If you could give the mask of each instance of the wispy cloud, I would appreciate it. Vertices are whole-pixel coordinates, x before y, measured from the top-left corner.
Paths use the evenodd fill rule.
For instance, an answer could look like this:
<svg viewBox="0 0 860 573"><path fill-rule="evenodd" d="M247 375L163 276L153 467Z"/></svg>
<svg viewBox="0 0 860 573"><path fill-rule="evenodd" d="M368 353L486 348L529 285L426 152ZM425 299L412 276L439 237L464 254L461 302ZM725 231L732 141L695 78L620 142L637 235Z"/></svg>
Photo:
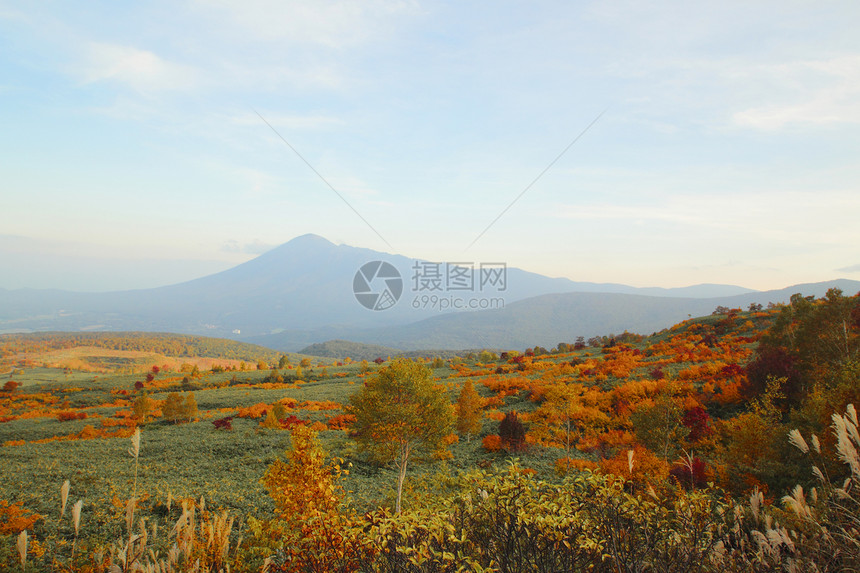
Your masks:
<svg viewBox="0 0 860 573"><path fill-rule="evenodd" d="M345 49L377 39L392 29L399 18L420 12L418 3L406 0L371 0L360 2L348 0L320 0L283 2L278 0L218 0L205 2L199 1L194 3L198 10L219 23L243 34L252 33L255 40L294 44L311 44L337 49Z"/></svg>
<svg viewBox="0 0 860 573"><path fill-rule="evenodd" d="M586 221L606 221L605 225L654 222L657 229L660 224L674 224L694 232L700 229L710 229L736 236L756 237L760 241L790 244L815 243L822 245L848 245L860 240L855 222L860 209L860 197L853 191L821 190L815 194L791 191L771 190L766 192L729 194L666 195L657 203L638 205L607 203L579 205L566 204L554 206L553 217Z"/></svg>
<svg viewBox="0 0 860 573"><path fill-rule="evenodd" d="M140 93L149 93L187 90L200 86L201 73L193 67L168 61L151 51L123 45L95 42L91 42L86 46L82 61L72 67L72 73L85 83L114 82L128 87Z"/></svg>
<svg viewBox="0 0 860 573"><path fill-rule="evenodd" d="M771 93L778 102L752 107L735 113L732 118L734 125L763 130L776 130L795 125L828 125L849 123L853 124L860 123L860 55L851 54L822 60L799 61L767 67L759 66L749 71L755 72L755 81L760 84L763 92Z"/></svg>
<svg viewBox="0 0 860 573"><path fill-rule="evenodd" d="M856 272L860 272L860 264L854 264L856 265L852 265L836 269L834 269L838 272L849 272L851 273Z"/></svg>

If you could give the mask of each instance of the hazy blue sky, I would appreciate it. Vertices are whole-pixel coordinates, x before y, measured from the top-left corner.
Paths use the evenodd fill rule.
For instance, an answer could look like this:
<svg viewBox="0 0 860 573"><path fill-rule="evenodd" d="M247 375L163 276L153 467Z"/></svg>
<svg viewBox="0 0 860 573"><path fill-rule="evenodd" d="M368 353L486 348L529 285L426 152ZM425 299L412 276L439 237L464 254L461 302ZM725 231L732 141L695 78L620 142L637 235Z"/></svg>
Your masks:
<svg viewBox="0 0 860 573"><path fill-rule="evenodd" d="M582 280L668 287L716 281L763 289L840 277L860 279L860 2L840 2L540 2L308 1L0 2L0 286L106 290L168 284L226 268L301 234L316 233L332 241L438 261L502 262L536 272ZM465 247L603 110L602 118L467 252ZM377 237L255 114L266 118L392 246Z"/></svg>

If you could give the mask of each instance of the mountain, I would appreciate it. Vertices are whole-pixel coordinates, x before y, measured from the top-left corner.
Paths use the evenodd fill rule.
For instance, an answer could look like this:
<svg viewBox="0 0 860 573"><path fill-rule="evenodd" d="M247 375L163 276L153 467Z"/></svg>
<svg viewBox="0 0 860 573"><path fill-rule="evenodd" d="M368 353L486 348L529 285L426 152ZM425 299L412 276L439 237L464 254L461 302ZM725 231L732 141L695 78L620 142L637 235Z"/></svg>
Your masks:
<svg viewBox="0 0 860 573"><path fill-rule="evenodd" d="M675 289L639 288L613 283L576 282L565 278L553 278L499 265L482 267L480 263L434 263L347 245L336 245L318 235L302 235L255 258L223 272L165 287L100 293L24 289L10 291L0 289L0 332L65 331L155 331L236 338L286 350L296 350L317 342L338 338L405 349L434 348L507 347L528 339L527 344L555 343L569 338L571 333L590 335L625 330L655 331L691 314L709 313L717 305L740 306L730 301L784 302L799 286L769 294L729 285L698 285ZM452 303L466 301L498 310L453 312ZM859 283L847 280L846 292L858 290Z"/></svg>
<svg viewBox="0 0 860 573"><path fill-rule="evenodd" d="M336 245L319 236L310 234L298 237L247 262L222 272L179 284L156 288L102 293L81 293L56 290L0 290L0 332L59 330L73 331L82 330L118 331L131 330L164 331L215 336L244 337L291 331L324 331L335 337L344 330L404 325L437 315L437 310L422 306L421 296L433 295L440 291L417 290L418 280L427 278L426 269L415 270L417 264L432 269L432 264L420 263L407 257L344 245ZM504 269L504 290L489 288L480 292L480 268L473 271L478 276L471 291L457 291L463 297L496 295L504 299L505 304L544 294L576 291L599 292L639 292L636 288L623 285L576 282L563 278L551 278L513 268ZM353 291L358 270L372 261L385 261L399 273L403 290L398 304L384 311L369 310L358 303ZM683 289L647 289L649 295L676 296L683 293L720 291L724 294L736 294L740 287L700 285ZM365 285L375 291L385 285L378 279ZM446 265L440 264L434 269L445 275Z"/></svg>
<svg viewBox="0 0 860 573"><path fill-rule="evenodd" d="M573 342L577 336L605 335L627 331L646 334L667 328L692 316L710 315L718 306L747 309L751 303L763 304L787 302L793 294L821 297L832 287L852 294L860 291L860 281L840 280L796 285L784 289L747 293L731 296L700 298L633 295L621 293L600 293L578 292L543 295L516 302L499 309L441 315L410 324L380 329L363 329L350 332L341 330L339 335L348 339L407 350L430 348L450 349L479 348L523 349L536 344L552 348L559 342ZM299 333L287 333L251 338L252 342L274 348L294 350L301 347L293 337L325 337L325 331Z"/></svg>

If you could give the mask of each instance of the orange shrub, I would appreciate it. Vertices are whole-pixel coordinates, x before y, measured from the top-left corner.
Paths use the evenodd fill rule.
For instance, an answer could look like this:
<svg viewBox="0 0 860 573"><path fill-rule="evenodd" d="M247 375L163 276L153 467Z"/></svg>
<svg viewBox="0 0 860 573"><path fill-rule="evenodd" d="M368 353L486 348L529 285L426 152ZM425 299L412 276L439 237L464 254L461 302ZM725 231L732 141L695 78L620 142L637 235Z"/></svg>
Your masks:
<svg viewBox="0 0 860 573"><path fill-rule="evenodd" d="M669 475L669 467L667 463L643 446L637 444L632 447L633 453L633 472L629 471L628 449L621 449L613 458L601 460L599 465L601 472L618 476L642 486L651 485L656 487L667 482Z"/></svg>
<svg viewBox="0 0 860 573"><path fill-rule="evenodd" d="M500 420L504 419L505 414L497 410L492 410L485 413L486 418L497 421L502 421Z"/></svg>
<svg viewBox="0 0 860 573"><path fill-rule="evenodd" d="M248 407L240 408L236 412L236 417L249 418L259 418L265 415L271 406L265 403L259 403Z"/></svg>
<svg viewBox="0 0 860 573"><path fill-rule="evenodd" d="M499 452L502 448L502 441L500 436L496 435L490 435L485 437L482 441L482 446L486 451L491 452Z"/></svg>
<svg viewBox="0 0 860 573"><path fill-rule="evenodd" d="M355 416L347 414L341 414L328 419L327 422L328 428L334 430L344 430L350 427L355 420Z"/></svg>
<svg viewBox="0 0 860 573"><path fill-rule="evenodd" d="M85 419L87 418L87 414L84 412L80 412L68 410L57 412L57 419L60 421L69 421Z"/></svg>
<svg viewBox="0 0 860 573"><path fill-rule="evenodd" d="M19 533L24 530L31 530L36 521L43 519L41 515L33 513L22 507L20 503L10 503L5 500L0 500L0 535L14 535Z"/></svg>

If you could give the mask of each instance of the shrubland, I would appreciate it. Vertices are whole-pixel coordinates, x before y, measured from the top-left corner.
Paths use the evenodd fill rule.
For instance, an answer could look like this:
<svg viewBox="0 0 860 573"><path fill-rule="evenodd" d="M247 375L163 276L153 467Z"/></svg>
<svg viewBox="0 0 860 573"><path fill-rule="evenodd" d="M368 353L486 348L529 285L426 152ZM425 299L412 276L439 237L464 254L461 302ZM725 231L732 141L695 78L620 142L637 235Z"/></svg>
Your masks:
<svg viewBox="0 0 860 573"><path fill-rule="evenodd" d="M860 513L857 405L860 401L860 299L833 290L820 300L793 297L790 304L770 308L724 309L647 337L627 333L497 354L488 351L463 358L382 362L265 361L261 368L103 375L16 366L0 398L0 439L5 478L0 486L0 565L11 570L286 571L806 571L856 570L860 565Z"/></svg>

